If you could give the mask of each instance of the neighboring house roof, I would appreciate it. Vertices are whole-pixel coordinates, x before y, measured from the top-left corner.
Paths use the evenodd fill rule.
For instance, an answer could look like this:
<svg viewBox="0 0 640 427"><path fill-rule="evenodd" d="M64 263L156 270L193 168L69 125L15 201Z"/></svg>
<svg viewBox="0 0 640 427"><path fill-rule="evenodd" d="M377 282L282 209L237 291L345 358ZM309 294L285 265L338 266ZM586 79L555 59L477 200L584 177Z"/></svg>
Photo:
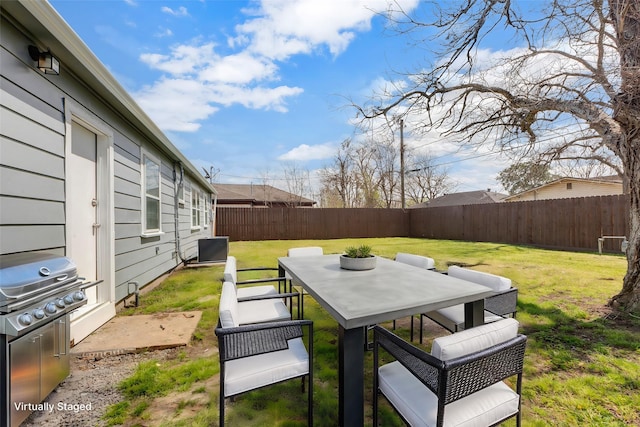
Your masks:
<svg viewBox="0 0 640 427"><path fill-rule="evenodd" d="M218 205L239 205L262 206L290 206L294 205L312 207L316 202L307 198L296 195L279 189L269 185L243 184L214 184L217 194Z"/></svg>
<svg viewBox="0 0 640 427"><path fill-rule="evenodd" d="M623 194L623 182L621 178L616 175L590 178L583 178L563 177L537 187L505 198L505 202L515 201L538 200L565 198L597 196Z"/></svg>
<svg viewBox="0 0 640 427"><path fill-rule="evenodd" d="M2 2L2 7L10 12L14 16L20 16L22 25L26 26L29 30L60 62L61 73L70 70L93 91L102 98L135 126L155 145L164 153L172 159L183 164L184 168L205 188L211 189L209 182L202 176L197 168L183 155L113 76L106 67L68 25L55 9L47 2L25 1Z"/></svg>
<svg viewBox="0 0 640 427"><path fill-rule="evenodd" d="M427 202L413 206L412 208L432 207L453 206L477 204L497 203L507 196L507 195L501 193L493 192L489 190L480 190L476 191L462 192L448 194L435 198Z"/></svg>

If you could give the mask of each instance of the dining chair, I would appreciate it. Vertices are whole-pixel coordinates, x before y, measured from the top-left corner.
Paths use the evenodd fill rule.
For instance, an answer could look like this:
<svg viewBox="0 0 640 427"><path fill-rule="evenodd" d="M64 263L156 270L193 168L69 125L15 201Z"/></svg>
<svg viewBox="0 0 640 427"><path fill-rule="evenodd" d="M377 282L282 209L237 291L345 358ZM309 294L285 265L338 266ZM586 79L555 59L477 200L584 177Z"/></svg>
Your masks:
<svg viewBox="0 0 640 427"><path fill-rule="evenodd" d="M428 257L420 255L412 254L408 253L398 252L395 257L395 261L398 262L433 271L435 270L435 262L433 258ZM411 341L413 341L414 333L414 316L411 316L410 331ZM394 331L396 328L396 321L394 318L392 327Z"/></svg>
<svg viewBox="0 0 640 427"><path fill-rule="evenodd" d="M240 325L280 321L291 320L291 315L289 309L282 300L280 294L257 296L239 302L236 292L236 286L231 282L224 282L222 286L219 304L219 315L221 319L226 320L225 316L228 316Z"/></svg>
<svg viewBox="0 0 640 427"><path fill-rule="evenodd" d="M491 288L493 292L492 295L485 297L484 302L485 307L484 314L484 323L492 323L503 319L506 317L511 317L515 318L517 309L517 296L518 292L517 288L512 287L512 281L508 278L488 273L455 266L450 266L446 272L450 276L473 282ZM423 340L423 318L427 317L450 331L455 333L464 329L464 304L461 304L425 313L420 316L420 344Z"/></svg>
<svg viewBox="0 0 640 427"><path fill-rule="evenodd" d="M247 325L241 325L235 313L222 309L220 313L219 321L215 333L218 339L218 348L220 368L219 425L223 427L225 423L225 403L226 399L260 388L295 378L302 378L302 393L305 388L305 378L308 378L308 392L307 425L313 426L313 322L309 320L295 320ZM304 333L303 328L307 329L308 353L303 340Z"/></svg>
<svg viewBox="0 0 640 427"><path fill-rule="evenodd" d="M281 287L280 284L286 279L277 277L237 281L237 263L236 258L228 255L222 281L225 282L232 282L236 287L236 294L239 302L243 302L253 300L260 300L264 297L279 297L284 299L288 302L290 314L293 316L293 299L297 298L297 316L299 319L301 314L300 299L300 295L296 292L280 292ZM278 282L278 288L272 285L260 285L260 283L268 283L271 282Z"/></svg>
<svg viewBox="0 0 640 427"><path fill-rule="evenodd" d="M518 334L518 322L512 318L472 328L458 333L434 339L430 353L405 341L393 333L379 326L374 326L373 373L373 425L378 426L379 396L381 393L409 426L492 426L516 416L516 425L521 426L521 395L526 336ZM515 386L508 385L504 380L516 376Z"/></svg>
<svg viewBox="0 0 640 427"><path fill-rule="evenodd" d="M287 257L317 256L321 256L324 255L323 248L316 246L312 246L308 247L299 247L289 248L287 252ZM304 295L306 295L302 286L300 286L300 311L299 318L304 318ZM289 282L289 290L291 293L296 285L291 277L288 273L285 273L285 277Z"/></svg>

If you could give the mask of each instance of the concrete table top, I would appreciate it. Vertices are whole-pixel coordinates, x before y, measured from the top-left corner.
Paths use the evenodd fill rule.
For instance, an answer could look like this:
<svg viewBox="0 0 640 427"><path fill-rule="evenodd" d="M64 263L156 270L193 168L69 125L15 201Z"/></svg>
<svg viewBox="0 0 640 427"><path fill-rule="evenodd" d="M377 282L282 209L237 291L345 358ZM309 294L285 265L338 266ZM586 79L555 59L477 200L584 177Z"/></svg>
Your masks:
<svg viewBox="0 0 640 427"><path fill-rule="evenodd" d="M468 302L480 300L491 294L491 290L484 286L406 264L378 257L376 269L362 271L344 270L339 267L339 255L325 255L304 257L282 257L278 259L279 264L293 279L295 284L300 285L346 329L361 327Z"/></svg>

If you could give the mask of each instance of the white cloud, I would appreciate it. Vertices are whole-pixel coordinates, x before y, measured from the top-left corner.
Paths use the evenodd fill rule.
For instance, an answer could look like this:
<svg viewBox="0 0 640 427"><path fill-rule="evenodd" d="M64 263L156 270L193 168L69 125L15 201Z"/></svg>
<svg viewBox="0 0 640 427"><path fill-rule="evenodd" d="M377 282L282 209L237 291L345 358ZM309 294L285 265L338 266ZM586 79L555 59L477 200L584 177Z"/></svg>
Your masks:
<svg viewBox="0 0 640 427"><path fill-rule="evenodd" d="M256 57L249 55L246 51L241 53L224 57L214 56L214 60L200 71L199 78L204 81L233 83L240 84L247 84L256 81L261 81L267 79L272 80L276 79L277 66L272 62Z"/></svg>
<svg viewBox="0 0 640 427"><path fill-rule="evenodd" d="M326 46L334 57L345 51L357 32L364 32L370 29L371 21L377 12L386 11L390 2L386 0L353 0L342 2L319 0L267 0L261 2L257 10L250 11L257 16L236 27L236 30L243 41L251 40L249 49L257 54L282 61L292 55L309 53L321 46ZM399 2L408 11L417 6L418 0L406 0Z"/></svg>
<svg viewBox="0 0 640 427"><path fill-rule="evenodd" d="M186 79L169 79L163 78L152 86L146 87L135 95L137 101L156 123L165 131L169 130L185 132L196 132L200 127L200 122L216 112L218 108L211 106L211 100L199 82Z"/></svg>
<svg viewBox="0 0 640 427"><path fill-rule="evenodd" d="M175 10L170 8L166 6L161 7L161 12L169 14L173 16L187 16L189 15L187 10L188 9L183 6L181 6Z"/></svg>
<svg viewBox="0 0 640 427"><path fill-rule="evenodd" d="M283 154L278 157L278 160L287 161L297 161L320 160L333 157L336 153L337 148L334 144L328 143L310 146L306 144L302 144Z"/></svg>
<svg viewBox="0 0 640 427"><path fill-rule="evenodd" d="M345 51L358 32L368 31L377 11L387 10L389 0L352 0L345 2L318 0L264 0L254 9L244 9L247 21L236 26L236 34L226 40L231 53L224 55L217 52L215 44L196 41L174 45L165 53L145 53L139 59L151 68L166 73L160 80L138 92L137 100L164 130L194 132L200 127L199 123L222 107L237 104L250 108L287 112L287 100L302 93L304 89L281 84L276 86L268 84L280 80L278 62L300 54L310 54L325 46L334 57ZM309 158L326 158L327 147L301 147L286 154L292 156L317 156ZM188 16L185 6L174 9L164 6L161 11L174 16ZM400 5L408 12L417 6L419 0L399 0Z"/></svg>

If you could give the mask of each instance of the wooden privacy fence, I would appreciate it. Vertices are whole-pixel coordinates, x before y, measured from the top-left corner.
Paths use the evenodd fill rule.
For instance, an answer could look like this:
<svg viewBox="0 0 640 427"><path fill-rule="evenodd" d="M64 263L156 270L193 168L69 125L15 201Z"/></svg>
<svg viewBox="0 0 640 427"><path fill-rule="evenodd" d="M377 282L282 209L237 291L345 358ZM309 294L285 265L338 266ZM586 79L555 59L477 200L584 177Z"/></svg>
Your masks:
<svg viewBox="0 0 640 427"><path fill-rule="evenodd" d="M232 240L282 240L369 237L423 237L427 238L519 244L561 249L596 251L598 247L598 238L602 236L628 236L628 196L610 196L457 206L415 209L356 209L236 208L218 207L216 218L216 234L227 236ZM620 241L606 240L603 247L605 251L620 252Z"/></svg>
<svg viewBox="0 0 640 427"><path fill-rule="evenodd" d="M218 207L216 213L216 234L222 236L229 236L231 241L273 240L324 239L351 237L387 237L408 236L410 216L406 212L400 209L323 209L301 208L242 208Z"/></svg>

